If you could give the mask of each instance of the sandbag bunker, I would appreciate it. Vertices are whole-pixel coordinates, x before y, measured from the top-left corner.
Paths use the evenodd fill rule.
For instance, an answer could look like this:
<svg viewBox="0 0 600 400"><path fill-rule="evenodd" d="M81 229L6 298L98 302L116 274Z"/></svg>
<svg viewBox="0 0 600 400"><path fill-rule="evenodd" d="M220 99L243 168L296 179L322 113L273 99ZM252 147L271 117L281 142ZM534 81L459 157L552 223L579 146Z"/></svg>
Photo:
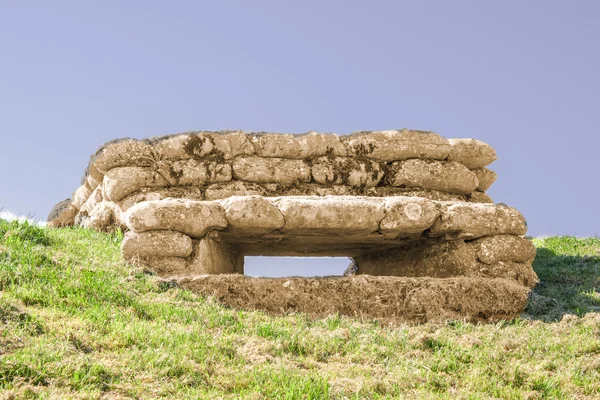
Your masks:
<svg viewBox="0 0 600 400"><path fill-rule="evenodd" d="M497 158L491 146L473 139L446 139L433 132L404 130L360 132L344 136L311 132L302 135L234 132L193 132L143 140L125 139L107 143L92 156L81 186L69 200L59 203L48 217L52 226L78 225L106 231L119 227L127 231L122 246L124 259L153 268L160 276L176 279L181 285L211 295L234 307L281 312L295 310L321 316L333 312L383 319L419 321L454 318L473 320L495 320L515 317L526 305L528 292L538 280L531 266L536 250L525 237L526 221L517 210L502 204L494 204L485 192L496 179L496 174L485 167ZM243 276L244 256L346 256L354 259L356 276L311 278L250 278Z"/></svg>

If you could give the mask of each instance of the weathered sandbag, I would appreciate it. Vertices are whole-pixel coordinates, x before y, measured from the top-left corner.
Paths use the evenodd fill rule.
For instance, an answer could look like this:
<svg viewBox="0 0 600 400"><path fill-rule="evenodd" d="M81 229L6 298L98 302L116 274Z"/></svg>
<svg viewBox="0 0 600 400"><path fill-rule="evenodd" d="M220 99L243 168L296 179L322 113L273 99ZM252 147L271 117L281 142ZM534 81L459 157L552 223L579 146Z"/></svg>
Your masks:
<svg viewBox="0 0 600 400"><path fill-rule="evenodd" d="M106 173L103 182L103 198L114 202L118 202L126 196L144 187L154 187L167 186L168 182L163 176L151 168L145 167L121 167L112 169Z"/></svg>
<svg viewBox="0 0 600 400"><path fill-rule="evenodd" d="M495 150L488 144L478 140L472 139L447 139L451 145L451 150L447 160L459 162L470 169L475 169L484 167L494 162L497 158Z"/></svg>
<svg viewBox="0 0 600 400"><path fill-rule="evenodd" d="M303 134L254 133L249 135L254 145L256 155L263 157L270 157L294 159L302 159L316 157L324 155L342 156L346 156L347 152L345 147L338 136L334 134L322 134L313 131Z"/></svg>
<svg viewBox="0 0 600 400"><path fill-rule="evenodd" d="M385 199L385 216L381 222L379 231L385 236L394 239L401 237L409 237L415 235L419 235L431 227L440 214L440 210L434 202L426 199L415 197L390 197Z"/></svg>
<svg viewBox="0 0 600 400"><path fill-rule="evenodd" d="M466 194L473 192L478 185L477 176L463 165L455 162L415 159L396 162L392 163L385 177L385 183L391 186L413 188L419 188Z"/></svg>
<svg viewBox="0 0 600 400"><path fill-rule="evenodd" d="M429 231L431 236L436 237L443 236L449 239L468 238L478 238L484 236L498 235L507 234L521 236L525 234L527 230L526 222L522 215L514 208L501 204L496 205L492 204L476 203L462 203L440 202L442 212L441 217L437 220Z"/></svg>
<svg viewBox="0 0 600 400"><path fill-rule="evenodd" d="M384 217L384 200L377 198L342 196L329 196L327 197L283 197L273 200L279 209L284 214L285 226L280 230L284 233L288 232L296 234L310 234L355 235L366 234L378 231L380 222Z"/></svg>
<svg viewBox="0 0 600 400"><path fill-rule="evenodd" d="M166 199L157 201L150 201L139 203L132 207L127 211L126 222L128 227L135 232L142 232L154 230L167 229L184 233L189 236L195 238L203 237L206 233L212 230L223 229L227 227L227 220L225 217L224 211L220 204L216 202L198 201L183 199Z"/></svg>
<svg viewBox="0 0 600 400"><path fill-rule="evenodd" d="M358 132L341 137L342 141L346 146L350 156L363 156L377 159L389 162L390 161L403 160L415 158L419 158L439 160L443 160L447 158L450 152L450 144L446 139L432 132L403 129L404 130L396 130L365 132Z"/></svg>
<svg viewBox="0 0 600 400"><path fill-rule="evenodd" d="M139 258L154 257L187 257L191 255L193 248L192 239L188 236L179 232L165 230L138 233L131 231L127 232L123 240L121 248L123 256L126 260L134 260Z"/></svg>
<svg viewBox="0 0 600 400"><path fill-rule="evenodd" d="M236 179L258 183L278 183L284 185L291 185L300 182L309 182L311 179L311 170L309 165L303 160L293 160L278 158L244 157L237 157L233 163L233 174Z"/></svg>
<svg viewBox="0 0 600 400"><path fill-rule="evenodd" d="M187 159L189 160L174 161L168 168L168 175L171 179L169 183L173 185L187 186L192 185L203 185L208 183L223 182L229 182L232 178L232 169L231 164L208 160ZM163 175L167 176L167 172Z"/></svg>
<svg viewBox="0 0 600 400"><path fill-rule="evenodd" d="M92 211L95 206L103 200L102 195L102 187L100 186L95 188L94 190L85 202L80 208L79 212L88 213Z"/></svg>
<svg viewBox="0 0 600 400"><path fill-rule="evenodd" d="M265 233L282 228L284 225L284 216L274 204L263 197L259 196L234 196L220 202L225 211L225 215L228 222L228 232L242 232L246 235Z"/></svg>
<svg viewBox="0 0 600 400"><path fill-rule="evenodd" d="M102 181L104 176L104 173L98 170L98 169L93 162L93 155L90 159L90 162L87 169L87 178L91 185L94 186L93 182L94 184L96 181L99 185Z"/></svg>
<svg viewBox="0 0 600 400"><path fill-rule="evenodd" d="M99 180L90 175L87 175L86 180L86 186L87 186L93 190L100 186L102 182L102 179Z"/></svg>
<svg viewBox="0 0 600 400"><path fill-rule="evenodd" d="M104 179L103 188L104 197L115 202L145 187L157 187L173 185L203 185L209 183L230 181L232 177L231 165L208 160L201 161L193 159L174 162L170 165L164 164L162 168L156 169L149 167L122 167L113 169L107 172Z"/></svg>
<svg viewBox="0 0 600 400"><path fill-rule="evenodd" d="M252 155L254 152L254 147L245 133L241 131L230 131L214 132L203 131L199 132L191 132L159 138L150 139L160 157L166 160L185 160L191 158L199 158L208 157L221 158L227 160L242 155Z"/></svg>
<svg viewBox="0 0 600 400"><path fill-rule="evenodd" d="M346 157L321 157L313 161L311 169L313 179L320 184L334 184L338 185L345 184L355 187L374 187L380 182L384 174L382 167L378 162L371 160L350 158Z"/></svg>
<svg viewBox="0 0 600 400"><path fill-rule="evenodd" d="M496 180L497 176L496 172L486 168L479 168L471 171L476 175L478 181L478 185L476 189L479 191L484 192L489 189Z"/></svg>
<svg viewBox="0 0 600 400"><path fill-rule="evenodd" d="M189 275L216 274L222 274L243 273L243 267L244 257L242 254L238 254L236 250L223 240L217 232L211 232L205 237L196 242L194 254L188 265Z"/></svg>
<svg viewBox="0 0 600 400"><path fill-rule="evenodd" d="M501 261L505 261L527 263L531 263L535 257L536 253L536 247L528 240L519 236L509 235L497 235L495 236L489 236L478 239L472 242L476 249L477 258L482 262L486 264L493 264Z"/></svg>
<svg viewBox="0 0 600 400"><path fill-rule="evenodd" d="M145 165L155 159L155 154L151 146L145 141L139 141L134 139L125 138L104 143L92 158L91 163L94 166L89 168L91 172L95 168L103 174L114 168L126 166L138 166Z"/></svg>
<svg viewBox="0 0 600 400"><path fill-rule="evenodd" d="M91 194L93 192L86 186L80 186L72 195L72 203L76 208L80 208L87 200Z"/></svg>

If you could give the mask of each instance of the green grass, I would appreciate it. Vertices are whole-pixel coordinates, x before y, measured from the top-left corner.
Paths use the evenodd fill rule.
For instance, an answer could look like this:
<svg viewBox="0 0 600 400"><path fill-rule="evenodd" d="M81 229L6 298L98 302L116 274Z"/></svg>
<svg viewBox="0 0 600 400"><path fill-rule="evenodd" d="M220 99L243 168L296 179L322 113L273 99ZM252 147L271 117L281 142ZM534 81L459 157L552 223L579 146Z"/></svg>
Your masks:
<svg viewBox="0 0 600 400"><path fill-rule="evenodd" d="M166 284L121 261L119 247L122 235L109 235L77 228L51 229L0 220L0 398L187 398L314 399L445 398L449 399L510 398L600 398L600 240L565 237L534 239L539 252L534 266L541 279L526 314L514 321L483 325L455 321L415 326L381 326L375 322L361 322L337 315L313 321L300 314L276 317L259 312L241 312L221 306L215 301Z"/></svg>

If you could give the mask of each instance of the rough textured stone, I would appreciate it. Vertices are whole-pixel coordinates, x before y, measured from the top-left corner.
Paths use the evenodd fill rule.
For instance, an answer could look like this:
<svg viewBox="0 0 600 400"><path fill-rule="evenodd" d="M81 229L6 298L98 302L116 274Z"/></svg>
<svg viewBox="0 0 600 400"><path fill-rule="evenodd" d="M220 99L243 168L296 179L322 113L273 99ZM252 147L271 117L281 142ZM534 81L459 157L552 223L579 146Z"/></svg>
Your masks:
<svg viewBox="0 0 600 400"><path fill-rule="evenodd" d="M451 145L451 150L447 160L459 162L470 169L475 169L484 167L490 164L497 159L496 151L489 145L476 139L450 139L448 140Z"/></svg>
<svg viewBox="0 0 600 400"><path fill-rule="evenodd" d="M312 165L312 176L315 181L322 184L346 184L353 187L374 187L380 182L384 174L382 167L378 162L372 160L348 158L349 157L322 157L315 160Z"/></svg>
<svg viewBox="0 0 600 400"><path fill-rule="evenodd" d="M241 157L234 160L233 165L233 173L236 179L252 182L263 183L278 183L284 185L289 185L301 182L309 182L311 178L311 171L309 166L304 160L291 160L278 158Z"/></svg>
<svg viewBox="0 0 600 400"><path fill-rule="evenodd" d="M478 180L478 185L476 189L479 191L484 192L489 189L494 182L495 182L497 178L497 174L493 171L486 168L479 168L472 171L476 176Z"/></svg>
<svg viewBox="0 0 600 400"><path fill-rule="evenodd" d="M293 135L294 134L261 133L249 134L254 145L256 155L263 157L272 157L294 159L299 159L310 158L325 155L342 156L346 156L346 148L340 140L338 136L333 134L322 134L312 131L305 134Z"/></svg>
<svg viewBox="0 0 600 400"><path fill-rule="evenodd" d="M449 239L468 238L478 238L484 236L507 234L522 236L527 232L526 222L522 215L515 209L501 204L496 205L490 204L464 203L441 203L442 215L435 223L430 231L430 235L435 237L439 236L443 236Z"/></svg>
<svg viewBox="0 0 600 400"><path fill-rule="evenodd" d="M379 223L384 217L383 200L377 198L336 196L320 197L284 197L276 199L275 202L284 215L285 225L281 232L293 232L297 234L308 234L357 235L375 232L379 229Z"/></svg>
<svg viewBox="0 0 600 400"><path fill-rule="evenodd" d="M230 232L240 231L248 235L270 232L282 228L285 222L283 214L279 211L275 205L261 196L253 196L249 197L243 196L234 196L220 202L225 210L225 215L227 219Z"/></svg>
<svg viewBox="0 0 600 400"><path fill-rule="evenodd" d="M358 132L342 137L342 142L345 143L348 150L348 154L354 156L362 156L379 159L385 161L392 161L419 158L439 160L443 160L447 158L450 152L450 145L448 141L442 137L436 134L431 132L404 129L402 130L396 130L365 132Z"/></svg>
<svg viewBox="0 0 600 400"><path fill-rule="evenodd" d="M187 257L191 255L193 249L192 244L192 239L187 235L177 232L164 230L154 231L138 233L131 231L127 232L122 243L122 254L126 260L134 260L139 258L158 257Z"/></svg>
<svg viewBox="0 0 600 400"><path fill-rule="evenodd" d="M386 237L395 239L399 237L410 237L415 235L421 235L423 232L431 227L440 214L440 210L434 202L426 199L415 197L392 197L385 200L385 216L381 222L379 231Z"/></svg>
<svg viewBox="0 0 600 400"><path fill-rule="evenodd" d="M126 219L128 228L136 232L142 232L163 229L168 229L184 233L189 236L195 238L203 237L206 233L212 230L223 229L227 227L227 222L224 211L219 203L213 202L197 201L181 199L167 199L159 201L150 201L139 203L128 210Z"/></svg>
<svg viewBox="0 0 600 400"><path fill-rule="evenodd" d="M443 191L453 193L463 193L467 194L473 192L478 185L477 176L463 165L455 162L438 161L430 160L412 159L409 160L392 163L386 178L387 183L392 186L429 189Z"/></svg>

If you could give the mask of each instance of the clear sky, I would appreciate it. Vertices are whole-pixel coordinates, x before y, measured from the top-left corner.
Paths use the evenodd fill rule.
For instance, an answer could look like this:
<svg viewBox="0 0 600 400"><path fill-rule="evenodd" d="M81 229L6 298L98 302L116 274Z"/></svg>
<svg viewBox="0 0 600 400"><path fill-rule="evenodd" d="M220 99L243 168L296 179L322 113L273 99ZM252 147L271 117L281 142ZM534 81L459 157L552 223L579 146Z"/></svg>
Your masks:
<svg viewBox="0 0 600 400"><path fill-rule="evenodd" d="M139 138L191 130L237 129L297 133L312 130L341 133L363 130L407 128L430 130L447 137L474 137L494 145L500 158L491 166L500 176L489 192L493 199L518 208L528 219L531 235L600 235L600 1L532 1L218 1L0 1L0 207L44 219L52 206L76 189L90 155L104 142L117 137Z"/></svg>

